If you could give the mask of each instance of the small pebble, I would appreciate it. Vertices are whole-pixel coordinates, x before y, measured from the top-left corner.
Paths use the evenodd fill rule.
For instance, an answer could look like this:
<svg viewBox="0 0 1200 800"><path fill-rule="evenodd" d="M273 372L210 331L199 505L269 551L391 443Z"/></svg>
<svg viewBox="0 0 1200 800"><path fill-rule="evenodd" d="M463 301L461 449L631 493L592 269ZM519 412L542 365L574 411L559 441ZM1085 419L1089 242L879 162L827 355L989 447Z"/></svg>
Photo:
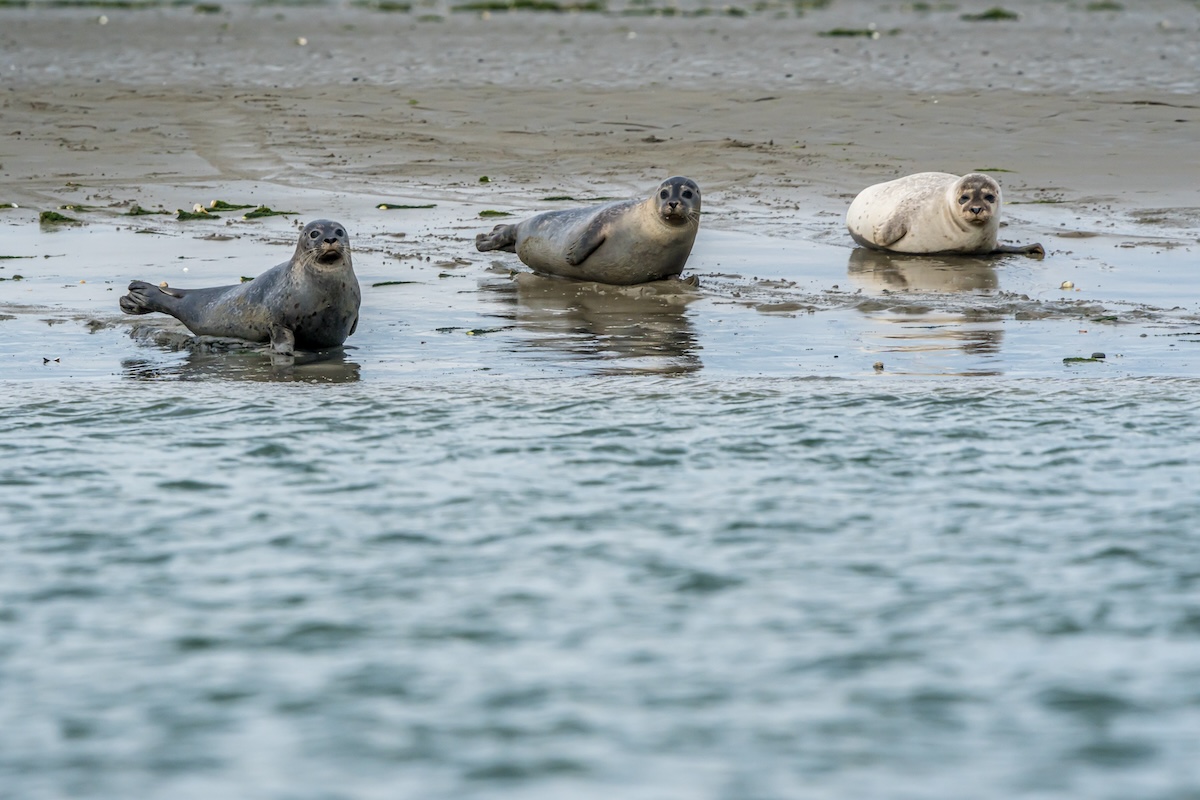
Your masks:
<svg viewBox="0 0 1200 800"><path fill-rule="evenodd" d="M1074 283L1068 280L1062 282L1059 288L1064 290L1074 288Z"/></svg>
<svg viewBox="0 0 1200 800"><path fill-rule="evenodd" d="M1101 352L1095 352L1090 356L1094 359L1105 359L1106 357L1105 353Z"/></svg>
<svg viewBox="0 0 1200 800"><path fill-rule="evenodd" d="M874 371L878 372L882 372L884 369L884 365L882 361L878 361L873 364Z"/></svg>
<svg viewBox="0 0 1200 800"><path fill-rule="evenodd" d="M297 37L296 44L300 46L307 46L308 40L304 37Z"/></svg>

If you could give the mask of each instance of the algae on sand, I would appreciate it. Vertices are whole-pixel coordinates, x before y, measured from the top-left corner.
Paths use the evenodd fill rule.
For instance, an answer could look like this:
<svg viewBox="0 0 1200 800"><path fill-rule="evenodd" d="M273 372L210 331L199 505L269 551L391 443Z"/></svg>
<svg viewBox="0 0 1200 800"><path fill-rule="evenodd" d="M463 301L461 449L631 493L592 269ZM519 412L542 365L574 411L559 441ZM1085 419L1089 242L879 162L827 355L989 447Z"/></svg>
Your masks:
<svg viewBox="0 0 1200 800"><path fill-rule="evenodd" d="M54 211L42 211L39 215L39 223L44 225L47 224L82 224L79 220L60 214Z"/></svg>
<svg viewBox="0 0 1200 800"><path fill-rule="evenodd" d="M1016 20L1020 17L1017 13L998 7L994 7L983 12L977 13L965 13L961 15L962 19L968 21L995 21Z"/></svg>
<svg viewBox="0 0 1200 800"><path fill-rule="evenodd" d="M275 216L298 216L298 212L281 211L277 211L265 206L260 206L242 216L245 219L254 219Z"/></svg>

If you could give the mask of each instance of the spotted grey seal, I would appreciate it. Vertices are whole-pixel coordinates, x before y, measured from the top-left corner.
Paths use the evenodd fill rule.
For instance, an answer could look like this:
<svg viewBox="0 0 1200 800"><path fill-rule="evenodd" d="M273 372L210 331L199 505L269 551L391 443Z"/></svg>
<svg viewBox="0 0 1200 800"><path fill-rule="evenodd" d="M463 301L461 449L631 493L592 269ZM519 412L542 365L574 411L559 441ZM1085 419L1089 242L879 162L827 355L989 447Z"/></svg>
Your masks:
<svg viewBox="0 0 1200 800"><path fill-rule="evenodd" d="M906 253L928 254L943 253L978 254L1018 253L1043 257L1045 250L1040 244L1016 246L998 244L997 237L1002 193L997 182L987 174L973 173L961 177L946 173L924 172L873 185L860 192L848 208L846 220L849 233L856 243L869 248Z"/></svg>
<svg viewBox="0 0 1200 800"><path fill-rule="evenodd" d="M680 275L689 256L699 227L701 195L698 185L686 177L671 177L660 184L649 198L612 202L592 207L545 212L518 223L497 225L491 232L477 235L476 246L479 251L503 250L516 253L521 261L539 273L617 285L632 285Z"/></svg>
<svg viewBox="0 0 1200 800"><path fill-rule="evenodd" d="M301 232L292 259L274 267L250 281L239 285L194 289L179 289L133 280L126 295L119 299L120 308L127 314L165 313L175 317L196 335L231 337L257 342L270 342L273 350L282 355L291 354L295 349L316 350L340 346L356 329L361 297L359 284L353 271L348 234L343 226L327 219L309 222Z"/></svg>

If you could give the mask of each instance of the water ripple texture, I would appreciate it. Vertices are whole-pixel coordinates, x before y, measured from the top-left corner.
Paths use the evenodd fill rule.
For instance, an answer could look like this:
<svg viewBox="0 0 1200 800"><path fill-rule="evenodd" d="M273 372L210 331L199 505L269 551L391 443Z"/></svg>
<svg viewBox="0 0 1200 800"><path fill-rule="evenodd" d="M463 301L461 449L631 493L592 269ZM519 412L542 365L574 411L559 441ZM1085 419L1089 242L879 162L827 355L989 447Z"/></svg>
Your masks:
<svg viewBox="0 0 1200 800"><path fill-rule="evenodd" d="M706 382L694 375L657 378L467 379L381 386L139 382L88 385L8 384L0 411L0 797L494 798L1194 797L1200 790L1200 543L1196 535L1200 397L1194 380L903 382L779 379Z"/></svg>

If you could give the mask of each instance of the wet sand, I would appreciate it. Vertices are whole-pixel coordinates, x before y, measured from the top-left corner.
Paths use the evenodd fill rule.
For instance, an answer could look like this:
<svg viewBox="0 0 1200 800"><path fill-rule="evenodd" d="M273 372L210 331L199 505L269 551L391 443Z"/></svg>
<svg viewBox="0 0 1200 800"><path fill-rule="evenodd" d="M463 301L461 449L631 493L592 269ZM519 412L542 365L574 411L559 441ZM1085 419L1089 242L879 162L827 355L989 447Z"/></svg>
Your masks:
<svg viewBox="0 0 1200 800"><path fill-rule="evenodd" d="M11 343L25 308L52 309L122 326L114 294L133 277L207 286L259 272L288 257L296 222L329 215L350 227L366 292L363 313L437 329L438 309L454 308L468 327L495 315L488 290L520 263L474 252L473 235L495 223L479 212L534 213L569 201L641 195L668 174L688 174L705 190L702 232L688 267L704 284L693 322L724 305L748 309L738 333L752 333L766 314L801 321L771 334L811 346L813 321L870 323L852 370L858 375L888 344L886 315L950 314L952 327L981 312L998 320L1059 320L1037 330L1056 363L1093 347L1060 338L1080 317L1182 330L1200 320L1192 276L1200 243L1200 199L1195 190L1196 143L1200 137L1200 9L1187 2L1157 2L1118 12L1032 1L1008 4L1019 20L975 23L961 17L975 8L919 12L897 4L839 3L799 15L785 5L736 16L647 17L607 13L460 13L440 4L392 14L365 8L227 6L212 15L190 9L1 9L4 89L0 97L0 202L20 206L0 212L7 241L0 266L0 298ZM993 171L1005 189L1003 242L1045 244L1046 260L896 260L856 254L843 226L844 208L862 186L919 170ZM220 198L297 212L292 218L182 222L168 216L124 217L133 204L171 211ZM81 227L38 225L38 212L72 205ZM1157 358L1140 372L1193 375L1193 367ZM1021 357L1001 347L992 368L1011 372ZM879 38L821 35L872 26ZM369 284L415 278L404 291ZM380 211L380 202L435 207ZM711 345L722 329L704 328ZM833 350L839 339L816 337Z"/></svg>

